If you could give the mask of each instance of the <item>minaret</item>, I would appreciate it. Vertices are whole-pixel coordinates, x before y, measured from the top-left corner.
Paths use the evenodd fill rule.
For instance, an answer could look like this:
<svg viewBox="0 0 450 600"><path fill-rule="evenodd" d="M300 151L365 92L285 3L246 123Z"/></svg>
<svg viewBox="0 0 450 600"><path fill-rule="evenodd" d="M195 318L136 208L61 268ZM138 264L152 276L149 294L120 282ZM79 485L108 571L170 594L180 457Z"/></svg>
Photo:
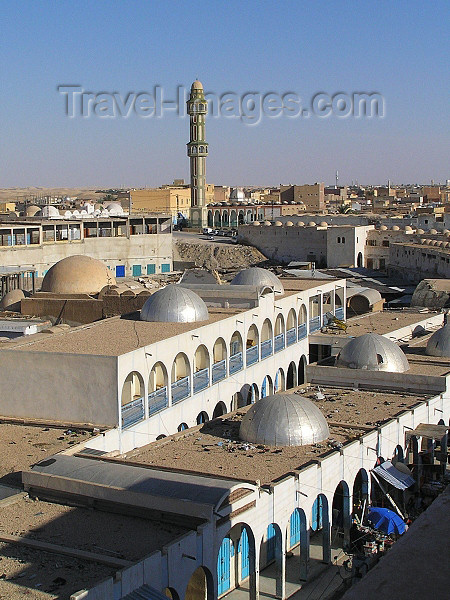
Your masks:
<svg viewBox="0 0 450 600"><path fill-rule="evenodd" d="M205 117L207 113L207 102L204 95L203 85L197 80L192 83L190 96L187 102L187 111L190 116L190 140L187 146L187 153L190 160L191 207L191 224L194 226L201 226L206 223L206 157L208 154L208 145L205 139Z"/></svg>

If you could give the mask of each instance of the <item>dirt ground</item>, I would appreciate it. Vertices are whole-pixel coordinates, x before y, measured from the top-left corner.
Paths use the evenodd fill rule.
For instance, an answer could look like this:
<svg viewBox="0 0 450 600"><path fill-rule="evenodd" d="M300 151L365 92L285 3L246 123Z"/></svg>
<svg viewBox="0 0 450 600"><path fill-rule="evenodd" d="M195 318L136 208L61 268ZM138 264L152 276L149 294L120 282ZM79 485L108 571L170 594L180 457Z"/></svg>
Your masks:
<svg viewBox="0 0 450 600"><path fill-rule="evenodd" d="M206 244L191 242L177 241L175 247L181 261L194 263L196 267L204 268L212 270L220 269L227 270L240 269L256 265L262 262L266 261L266 257L254 247L240 245Z"/></svg>

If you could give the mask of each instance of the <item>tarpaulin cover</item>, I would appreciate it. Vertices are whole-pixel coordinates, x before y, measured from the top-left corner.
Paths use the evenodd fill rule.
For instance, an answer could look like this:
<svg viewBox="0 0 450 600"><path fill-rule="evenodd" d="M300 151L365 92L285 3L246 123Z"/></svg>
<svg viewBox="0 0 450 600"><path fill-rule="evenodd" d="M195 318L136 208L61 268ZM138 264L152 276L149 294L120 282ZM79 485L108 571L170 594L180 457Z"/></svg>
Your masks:
<svg viewBox="0 0 450 600"><path fill-rule="evenodd" d="M405 490L415 483L414 479L410 476L396 469L394 465L388 460L373 469L374 472L381 477L386 481L398 489Z"/></svg>
<svg viewBox="0 0 450 600"><path fill-rule="evenodd" d="M367 518L373 525L377 529L387 534L395 533L400 535L404 533L406 529L405 524L399 515L390 509L377 507L372 507L369 511Z"/></svg>

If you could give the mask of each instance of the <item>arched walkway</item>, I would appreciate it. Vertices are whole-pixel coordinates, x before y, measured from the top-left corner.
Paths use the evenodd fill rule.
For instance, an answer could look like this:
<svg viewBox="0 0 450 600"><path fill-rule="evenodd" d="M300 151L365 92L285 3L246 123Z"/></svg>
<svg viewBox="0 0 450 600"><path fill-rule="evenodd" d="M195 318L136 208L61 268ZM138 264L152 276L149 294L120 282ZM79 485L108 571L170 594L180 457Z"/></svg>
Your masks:
<svg viewBox="0 0 450 600"><path fill-rule="evenodd" d="M322 546L322 561L326 563L330 563L330 526L328 500L324 494L319 494L315 500L312 508L311 521L311 529L314 533L311 537L311 546L313 542L318 543Z"/></svg>
<svg viewBox="0 0 450 600"><path fill-rule="evenodd" d="M200 391L209 387L209 375L210 359L208 350L205 345L201 344L196 350L194 356L193 390L194 394L200 392Z"/></svg>
<svg viewBox="0 0 450 600"><path fill-rule="evenodd" d="M349 541L350 523L351 519L350 510L350 494L348 484L342 480L338 485L334 493L332 505L332 524L335 534L343 536L344 545L348 545Z"/></svg>
<svg viewBox="0 0 450 600"><path fill-rule="evenodd" d="M359 252L357 256L357 267L363 267L363 257L361 252Z"/></svg>
<svg viewBox="0 0 450 600"><path fill-rule="evenodd" d="M367 471L364 469L360 469L357 474L354 481L352 493L353 501L353 512L358 518L361 522L362 516L367 506L369 495L369 480Z"/></svg>
<svg viewBox="0 0 450 600"><path fill-rule="evenodd" d="M309 533L307 526L306 516L303 509L297 508L291 514L289 521L287 533L287 549L291 550L299 545L300 553L300 561L299 576L300 580L307 581L309 556Z"/></svg>
<svg viewBox="0 0 450 600"><path fill-rule="evenodd" d="M171 384L172 404L176 404L178 402L191 395L190 372L190 363L185 353L179 352L175 358L172 366L171 375Z"/></svg>
<svg viewBox="0 0 450 600"><path fill-rule="evenodd" d="M299 362L298 370L298 374L297 385L301 385L305 383L306 383L306 370L307 360L306 358L303 354Z"/></svg>
<svg viewBox="0 0 450 600"><path fill-rule="evenodd" d="M297 386L297 370L296 366L294 362L290 362L287 373L286 385L286 389L290 389Z"/></svg>
<svg viewBox="0 0 450 600"><path fill-rule="evenodd" d="M142 420L145 414L144 401L144 382L141 374L136 371L132 371L126 378L122 386L121 401L121 422L123 428L129 427Z"/></svg>
<svg viewBox="0 0 450 600"><path fill-rule="evenodd" d="M218 418L219 417L227 413L227 409L225 403L221 401L216 404L216 405L213 412L212 419Z"/></svg>
<svg viewBox="0 0 450 600"><path fill-rule="evenodd" d="M166 367L162 362L158 361L153 366L150 372L148 388L148 410L150 416L163 409L168 406L168 375Z"/></svg>
<svg viewBox="0 0 450 600"><path fill-rule="evenodd" d="M284 391L285 387L285 378L283 368L282 370L281 368L277 370L274 383L274 393L281 392L279 391Z"/></svg>
<svg viewBox="0 0 450 600"><path fill-rule="evenodd" d="M205 423L209 421L209 417L207 413L205 411L201 411L197 416L196 421L197 425L199 425Z"/></svg>
<svg viewBox="0 0 450 600"><path fill-rule="evenodd" d="M191 576L186 589L185 600L214 600L214 581L211 572L205 567L202 566L197 568Z"/></svg>
<svg viewBox="0 0 450 600"><path fill-rule="evenodd" d="M268 374L264 379L262 383L261 390L261 398L268 396L273 394L273 385L271 377Z"/></svg>
<svg viewBox="0 0 450 600"><path fill-rule="evenodd" d="M185 430L188 429L188 425L187 424L183 422L184 423L182 423L178 426L177 431L180 432Z"/></svg>
<svg viewBox="0 0 450 600"><path fill-rule="evenodd" d="M227 346L223 338L218 338L215 342L213 348L213 363L212 368L211 379L212 385L220 381L226 377L227 373Z"/></svg>
<svg viewBox="0 0 450 600"><path fill-rule="evenodd" d="M219 549L217 564L218 588L218 596L236 587L240 587L243 591L247 588L250 600L256 600L257 595L256 584L256 550L253 532L247 524L243 523L238 523L227 534L224 538Z"/></svg>
<svg viewBox="0 0 450 600"><path fill-rule="evenodd" d="M268 526L260 545L260 572L270 564L275 562L275 571L270 570L266 571L264 575L266 580L269 579L273 584L273 588L265 591L275 596L285 598L285 577L286 553L283 544L282 533L279 525L271 522ZM269 571L274 574L270 576Z"/></svg>

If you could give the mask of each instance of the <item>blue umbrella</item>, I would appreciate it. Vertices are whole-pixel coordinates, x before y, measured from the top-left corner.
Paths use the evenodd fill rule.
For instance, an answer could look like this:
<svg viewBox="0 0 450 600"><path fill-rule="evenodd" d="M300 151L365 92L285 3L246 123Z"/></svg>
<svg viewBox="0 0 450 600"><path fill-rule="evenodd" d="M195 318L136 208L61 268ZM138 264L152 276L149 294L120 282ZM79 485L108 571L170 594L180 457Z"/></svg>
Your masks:
<svg viewBox="0 0 450 600"><path fill-rule="evenodd" d="M406 531L406 525L398 514L389 509L376 507L372 507L369 511L367 518L373 525L377 529L387 534L395 533L401 535Z"/></svg>

